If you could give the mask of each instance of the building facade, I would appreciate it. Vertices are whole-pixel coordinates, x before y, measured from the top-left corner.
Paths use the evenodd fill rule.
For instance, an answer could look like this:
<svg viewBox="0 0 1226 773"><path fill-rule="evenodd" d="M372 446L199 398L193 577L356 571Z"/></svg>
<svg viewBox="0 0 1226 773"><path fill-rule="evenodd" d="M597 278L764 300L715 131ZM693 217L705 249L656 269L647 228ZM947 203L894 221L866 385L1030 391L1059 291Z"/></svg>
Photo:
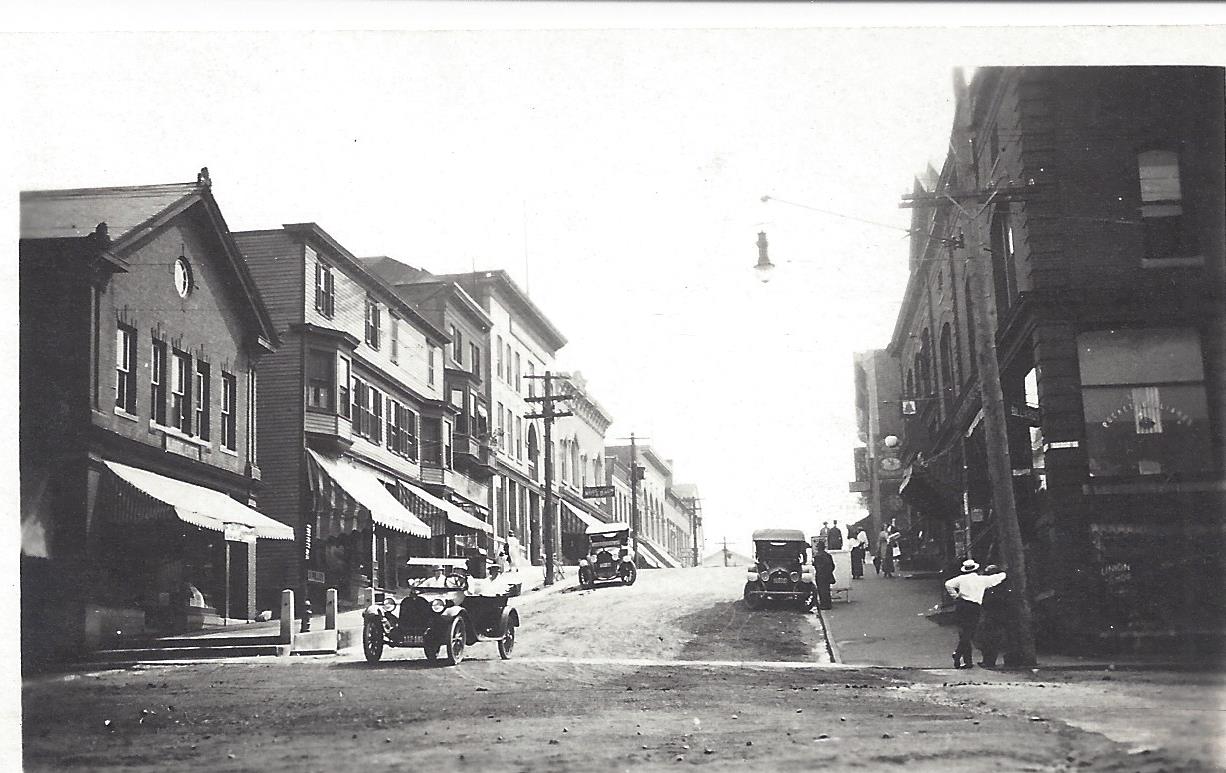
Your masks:
<svg viewBox="0 0 1226 773"><path fill-rule="evenodd" d="M293 544L294 531L255 510L262 480L256 429L257 366L279 343L272 321L212 195L207 169L193 183L22 193L19 249L22 551L23 635L39 644L27 652L35 660L50 649L98 645L113 636L198 627L209 618L251 619L257 614L257 580L280 545Z"/></svg>
<svg viewBox="0 0 1226 773"><path fill-rule="evenodd" d="M981 303L992 320L1006 406L1014 491L1041 640L1068 647L1124 648L1177 639L1186 647L1221 641L1226 612L1218 594L1202 591L1225 581L1223 452L1226 388L1222 286L1226 286L1223 69L1193 67L1038 67L978 69L971 84L956 82L957 108L948 157L938 177L916 185L909 282L889 352L899 359L904 395L917 409L905 419L901 492L923 524L949 531L954 557L968 554L981 561L999 559L974 352L992 332L972 324ZM982 288L968 276L967 267L980 268Z"/></svg>
<svg viewBox="0 0 1226 773"><path fill-rule="evenodd" d="M409 580L404 560L413 556L458 555L492 525L441 497L455 467L455 432L465 409L447 398L447 372L451 338L315 223L305 223L234 235L263 294L285 345L261 364L262 391L260 421L267 443L266 512L300 530L300 542L281 557L277 580L285 587L299 588L317 609L327 588L336 588L343 607L365 604L369 588L396 588Z"/></svg>
<svg viewBox="0 0 1226 773"><path fill-rule="evenodd" d="M946 542L930 530L924 540L917 537L919 530L912 531L908 508L898 493L904 472L899 456L904 418L916 413L917 403L912 398L903 403L898 362L885 349L854 353L853 362L856 419L858 438L864 445L853 449L854 480L848 485L851 491L861 493L869 517L858 525L874 539L884 524L894 522L906 535L905 554L914 565L941 564Z"/></svg>
<svg viewBox="0 0 1226 773"><path fill-rule="evenodd" d="M495 455L497 478L493 485L491 509L494 514L495 540L499 551L505 547L507 535L513 534L525 550L523 558L537 566L544 563L544 434L541 420L524 418L539 411L540 404L527 401L544 393L540 376L552 370L556 352L565 345L566 339L544 314L503 270L444 275L438 278L455 282L477 301L491 320L490 340L492 368L486 392L493 415L491 425L496 445Z"/></svg>
<svg viewBox="0 0 1226 773"><path fill-rule="evenodd" d="M605 434L613 419L594 397L582 374L576 371L568 374L558 384L558 392L566 397L560 406L574 415L557 419L554 431L556 439L555 472L559 502L559 527L563 558L573 563L587 553L586 527L608 522L601 507L600 498L585 496L585 489L606 485L604 450Z"/></svg>

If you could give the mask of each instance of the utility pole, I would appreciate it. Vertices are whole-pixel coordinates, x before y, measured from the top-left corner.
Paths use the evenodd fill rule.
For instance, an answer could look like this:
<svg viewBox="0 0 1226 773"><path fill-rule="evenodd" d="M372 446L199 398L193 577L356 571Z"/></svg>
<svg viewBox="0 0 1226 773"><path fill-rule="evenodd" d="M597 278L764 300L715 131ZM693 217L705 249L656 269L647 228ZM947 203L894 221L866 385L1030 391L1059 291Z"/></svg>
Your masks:
<svg viewBox="0 0 1226 773"><path fill-rule="evenodd" d="M981 265L985 259L981 253L977 255L967 254L965 265L973 316L969 321L976 330L973 355L978 366L989 479L992 491L997 537L1013 588L1011 610L1018 638L1019 665L1027 667L1035 666L1036 656L1024 551L1013 488L1012 464L1007 434L1007 421L996 346L996 314L993 294L984 284ZM967 217L973 245L980 247L984 244L980 216L997 195L976 191L964 196L941 194L908 197L900 206L918 206L922 201L930 203L949 201ZM955 249L966 249L966 239L960 233L954 238L937 237L950 251L951 259ZM985 201L972 216L957 203L957 197Z"/></svg>
<svg viewBox="0 0 1226 773"><path fill-rule="evenodd" d="M728 567L729 563L729 552L727 544L727 539L725 536L723 539L723 547L722 552L724 564L725 567Z"/></svg>
<svg viewBox="0 0 1226 773"><path fill-rule="evenodd" d="M545 586L554 584L555 528L556 523L553 492L552 425L555 418L575 415L570 411L557 411L554 406L555 401L567 399L567 396L554 395L552 389L553 379L566 380L567 377L554 374L547 370L541 375L528 375L523 378L538 378L543 380L543 396L524 398L528 402L541 402L541 413L525 415L525 419L544 419L544 453L545 488L543 505L545 565Z"/></svg>

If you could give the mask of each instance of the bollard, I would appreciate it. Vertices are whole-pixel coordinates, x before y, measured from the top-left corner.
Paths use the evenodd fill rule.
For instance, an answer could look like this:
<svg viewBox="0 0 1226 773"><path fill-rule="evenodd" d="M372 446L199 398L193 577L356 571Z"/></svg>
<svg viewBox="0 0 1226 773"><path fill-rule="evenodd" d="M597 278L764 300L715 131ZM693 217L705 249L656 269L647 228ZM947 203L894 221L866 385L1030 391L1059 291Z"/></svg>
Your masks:
<svg viewBox="0 0 1226 773"><path fill-rule="evenodd" d="M329 588L326 592L325 625L325 630L335 630L337 626L337 614L338 596L336 588Z"/></svg>
<svg viewBox="0 0 1226 773"><path fill-rule="evenodd" d="M300 633L308 633L311 629L311 622L312 606L309 598L304 598L302 606L301 622Z"/></svg>
<svg viewBox="0 0 1226 773"><path fill-rule="evenodd" d="M294 637L294 630L293 626L294 618L294 592L289 589L285 589L282 593L281 601L280 620L280 642L292 646Z"/></svg>

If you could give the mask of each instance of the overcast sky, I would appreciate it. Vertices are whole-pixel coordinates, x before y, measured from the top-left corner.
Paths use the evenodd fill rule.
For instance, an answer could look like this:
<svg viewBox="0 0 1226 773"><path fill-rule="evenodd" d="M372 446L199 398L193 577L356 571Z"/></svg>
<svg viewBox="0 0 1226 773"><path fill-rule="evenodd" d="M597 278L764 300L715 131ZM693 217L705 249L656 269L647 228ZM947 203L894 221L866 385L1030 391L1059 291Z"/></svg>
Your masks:
<svg viewBox="0 0 1226 773"><path fill-rule="evenodd" d="M1222 30L770 29L768 13L735 29L499 30L60 35L5 39L16 100L6 100L17 153L6 159L19 189L185 182L207 164L220 206L234 231L314 220L357 255L386 254L434 272L505 268L569 339L558 365L582 371L593 394L616 417L610 440L636 432L674 462L678 481L697 484L703 496L709 551L724 536L741 548L753 527L816 528L820 520L859 518L857 496L847 492L855 437L851 353L887 345L906 278L906 211L897 203L927 164L941 165L952 119L952 67L1000 63L1214 62L1226 48ZM753 277L758 230L766 230L777 269L770 285ZM873 225L760 198L765 195L882 224Z"/></svg>

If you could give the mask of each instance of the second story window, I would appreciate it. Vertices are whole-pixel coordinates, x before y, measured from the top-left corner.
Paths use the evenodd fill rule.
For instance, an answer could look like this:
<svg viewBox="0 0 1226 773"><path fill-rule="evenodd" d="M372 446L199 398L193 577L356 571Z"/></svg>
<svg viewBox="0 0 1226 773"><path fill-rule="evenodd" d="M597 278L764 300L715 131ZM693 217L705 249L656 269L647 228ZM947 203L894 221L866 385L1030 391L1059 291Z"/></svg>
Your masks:
<svg viewBox="0 0 1226 773"><path fill-rule="evenodd" d="M150 401L150 419L157 424L166 425L166 398L167 376L166 371L167 349L166 342L154 340L152 345L151 358L151 369L150 384L151 388Z"/></svg>
<svg viewBox="0 0 1226 773"><path fill-rule="evenodd" d="M136 329L121 324L117 329L116 344L116 408L132 415L136 414Z"/></svg>
<svg viewBox="0 0 1226 773"><path fill-rule="evenodd" d="M196 415L197 434L202 440L210 440L211 412L211 373L209 364L202 360L197 360L195 377Z"/></svg>
<svg viewBox="0 0 1226 773"><path fill-rule="evenodd" d="M311 408L330 411L333 407L335 361L331 352L316 350L308 350L306 382L307 396L307 406Z"/></svg>
<svg viewBox="0 0 1226 773"><path fill-rule="evenodd" d="M384 399L382 394L377 388L369 387L371 420L369 429L370 431L370 439L376 444L382 444L383 420L383 403Z"/></svg>
<svg viewBox="0 0 1226 773"><path fill-rule="evenodd" d="M470 369L475 378L481 378L481 351L476 343L470 343Z"/></svg>
<svg viewBox="0 0 1226 773"><path fill-rule="evenodd" d="M347 419L351 417L350 406L350 391L351 369L350 362L347 358L337 355L337 405L339 415Z"/></svg>
<svg viewBox="0 0 1226 773"><path fill-rule="evenodd" d="M386 444L388 449L396 452L400 452L400 428L399 421L402 407L399 402L388 396L386 403Z"/></svg>
<svg viewBox="0 0 1226 773"><path fill-rule="evenodd" d="M232 451L237 451L236 426L236 375L222 371L222 397L221 418L222 444L225 449Z"/></svg>
<svg viewBox="0 0 1226 773"><path fill-rule="evenodd" d="M381 311L377 301L371 297L367 297L366 301L365 320L365 341L367 345L376 350L380 348Z"/></svg>
<svg viewBox="0 0 1226 773"><path fill-rule="evenodd" d="M400 429L403 452L409 459L416 461L418 457L418 416L413 410L400 406L401 415L398 421Z"/></svg>
<svg viewBox="0 0 1226 773"><path fill-rule="evenodd" d="M499 379L504 379L504 366L503 345L502 336L497 336L496 341L495 357L496 361L496 374Z"/></svg>
<svg viewBox="0 0 1226 773"><path fill-rule="evenodd" d="M171 425L186 434L191 434L192 416L191 386L193 379L192 357L184 353L175 351L172 356L173 364L171 375Z"/></svg>
<svg viewBox="0 0 1226 773"><path fill-rule="evenodd" d="M521 360L520 353L516 351L514 359L515 364L514 381L514 386L517 393L522 392L521 365Z"/></svg>
<svg viewBox="0 0 1226 773"><path fill-rule="evenodd" d="M321 261L317 261L315 265L315 310L325 317L332 318L334 314L335 298L333 272L331 266Z"/></svg>
<svg viewBox="0 0 1226 773"><path fill-rule="evenodd" d="M1150 150L1138 154L1137 159L1140 187L1141 205L1140 209L1144 227L1145 258L1165 258L1189 255L1194 249L1184 227L1179 161L1178 153L1167 150Z"/></svg>
<svg viewBox="0 0 1226 773"><path fill-rule="evenodd" d="M427 383L432 386L436 384L436 347L428 344Z"/></svg>
<svg viewBox="0 0 1226 773"><path fill-rule="evenodd" d="M352 392L352 415L353 429L356 434L368 437L370 420L368 387L362 380L355 377L353 381Z"/></svg>
<svg viewBox="0 0 1226 773"><path fill-rule="evenodd" d="M463 344L462 335L455 325L450 326L451 345L451 355L454 362L463 365Z"/></svg>
<svg viewBox="0 0 1226 773"><path fill-rule="evenodd" d="M536 397L536 391L535 366L530 359L527 364L529 377L528 382L528 391L530 397Z"/></svg>

